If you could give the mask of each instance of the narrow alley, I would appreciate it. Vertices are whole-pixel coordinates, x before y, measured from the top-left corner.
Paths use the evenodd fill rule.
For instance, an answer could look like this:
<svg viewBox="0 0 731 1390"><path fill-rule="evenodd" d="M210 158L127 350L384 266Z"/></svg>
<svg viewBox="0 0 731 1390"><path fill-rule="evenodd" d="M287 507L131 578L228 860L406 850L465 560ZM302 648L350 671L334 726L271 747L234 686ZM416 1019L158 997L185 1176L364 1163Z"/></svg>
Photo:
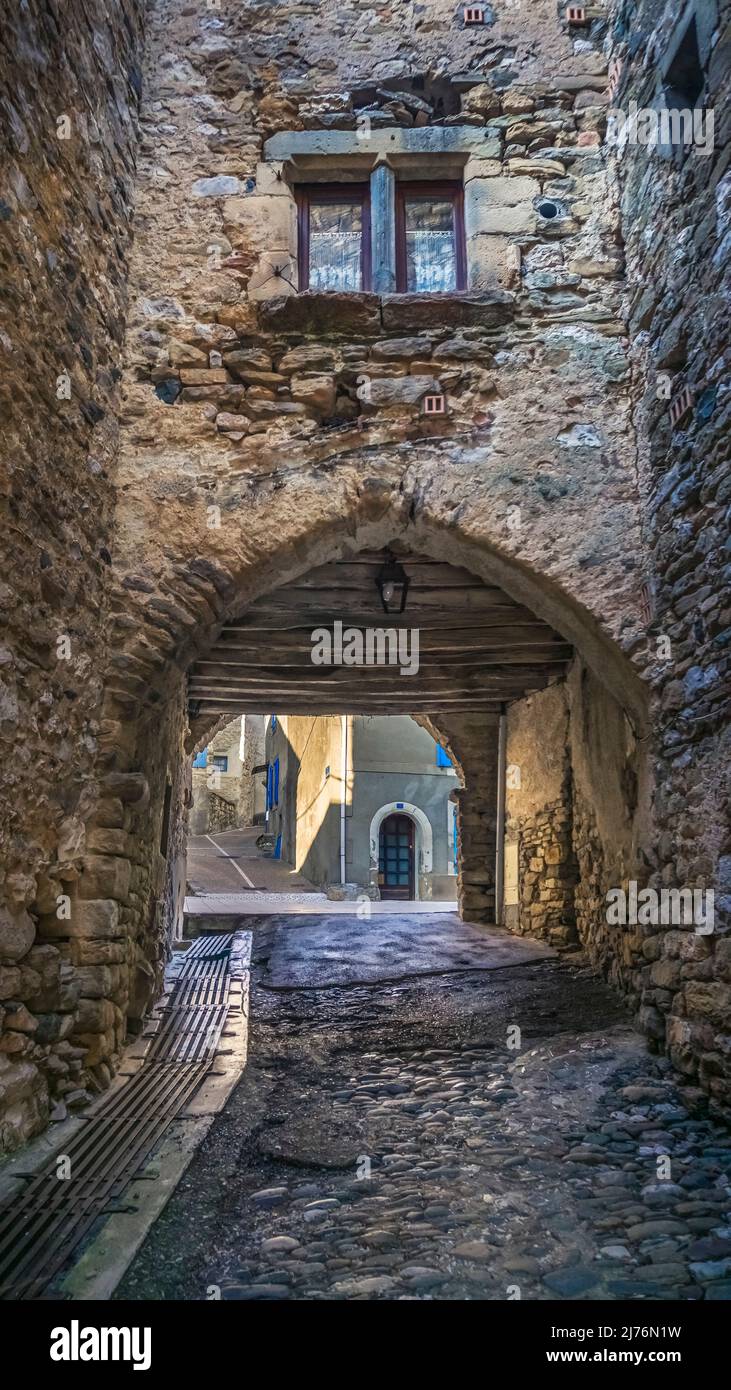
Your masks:
<svg viewBox="0 0 731 1390"><path fill-rule="evenodd" d="M650 1056L615 998L575 954L565 956L497 931L471 929L453 916L406 915L361 921L351 916L271 916L240 921L254 931L250 1055L243 1078L117 1291L116 1299L255 1300L312 1299L725 1299L731 1296L731 1148L728 1135L694 1113L693 1092L680 1090L666 1058ZM658 1162L667 1157L672 1180L658 1180Z"/></svg>
<svg viewBox="0 0 731 1390"><path fill-rule="evenodd" d="M729 524L731 411L731 0L489 0L4 0L0 43L0 1308L12 1307L5 1361L21 1351L20 1376L44 1380L49 1360L96 1379L114 1369L196 1381L241 1363L252 1327L230 1303L286 1304L291 1323L309 1303L482 1303L488 1353L504 1348L512 1376L564 1361L560 1340L590 1343L590 1361L679 1362L693 1375L728 1341L721 1304L731 1300L731 632ZM424 1347L443 1339L431 1314Z"/></svg>

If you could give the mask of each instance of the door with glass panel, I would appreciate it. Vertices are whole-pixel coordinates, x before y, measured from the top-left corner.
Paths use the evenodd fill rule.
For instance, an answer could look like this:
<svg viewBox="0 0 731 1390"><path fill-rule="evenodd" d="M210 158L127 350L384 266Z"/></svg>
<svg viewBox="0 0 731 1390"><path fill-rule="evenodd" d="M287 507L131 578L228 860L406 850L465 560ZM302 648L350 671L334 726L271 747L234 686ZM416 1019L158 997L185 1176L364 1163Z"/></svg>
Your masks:
<svg viewBox="0 0 731 1390"><path fill-rule="evenodd" d="M379 835L379 886L381 899L393 899L412 900L414 896L415 847L414 842L414 823L408 815L390 814L381 824Z"/></svg>

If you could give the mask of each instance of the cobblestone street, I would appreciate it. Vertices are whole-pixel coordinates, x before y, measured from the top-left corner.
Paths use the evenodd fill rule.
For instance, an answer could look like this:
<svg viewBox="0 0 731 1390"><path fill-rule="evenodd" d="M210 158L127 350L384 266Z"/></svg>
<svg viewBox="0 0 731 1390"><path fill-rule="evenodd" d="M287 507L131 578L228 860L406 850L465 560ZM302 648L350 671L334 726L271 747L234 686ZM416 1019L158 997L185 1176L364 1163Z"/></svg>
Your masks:
<svg viewBox="0 0 731 1390"><path fill-rule="evenodd" d="M255 929L250 1058L244 1077L117 1291L117 1299L260 1300L304 1299L603 1300L728 1299L731 1295L731 1147L727 1134L706 1119L700 1092L686 1088L665 1059L651 1057L610 993L575 955L483 968L473 963L440 971L414 947L412 969L391 971L384 951L380 978L363 979L354 927L348 945L350 979L314 988L296 960L316 958L321 929L314 918L270 918ZM361 932L364 943L381 928L376 917ZM403 918L405 935L419 930Z"/></svg>

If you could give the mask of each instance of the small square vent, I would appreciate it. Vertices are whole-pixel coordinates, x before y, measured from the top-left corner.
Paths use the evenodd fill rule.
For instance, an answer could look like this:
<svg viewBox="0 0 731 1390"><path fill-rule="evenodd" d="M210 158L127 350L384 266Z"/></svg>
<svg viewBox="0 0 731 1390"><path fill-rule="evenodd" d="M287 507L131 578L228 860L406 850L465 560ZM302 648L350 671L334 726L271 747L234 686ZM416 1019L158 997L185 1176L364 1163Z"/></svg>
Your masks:
<svg viewBox="0 0 731 1390"><path fill-rule="evenodd" d="M671 400L670 407L670 421L673 428L686 418L692 410L693 406L693 395L690 387L686 387Z"/></svg>
<svg viewBox="0 0 731 1390"><path fill-rule="evenodd" d="M441 415L446 413L446 398L444 394L432 394L424 397L423 404L423 413L426 415Z"/></svg>
<svg viewBox="0 0 731 1390"><path fill-rule="evenodd" d="M584 6L570 6L566 7L566 19L570 25L582 25L587 23L586 12Z"/></svg>
<svg viewBox="0 0 731 1390"><path fill-rule="evenodd" d="M483 25L485 21L485 8L482 6L469 6L463 8L463 21L465 25L473 26L474 25Z"/></svg>
<svg viewBox="0 0 731 1390"><path fill-rule="evenodd" d="M609 64L607 85L610 98L613 99L619 88L622 76L622 64L619 59L615 59Z"/></svg>

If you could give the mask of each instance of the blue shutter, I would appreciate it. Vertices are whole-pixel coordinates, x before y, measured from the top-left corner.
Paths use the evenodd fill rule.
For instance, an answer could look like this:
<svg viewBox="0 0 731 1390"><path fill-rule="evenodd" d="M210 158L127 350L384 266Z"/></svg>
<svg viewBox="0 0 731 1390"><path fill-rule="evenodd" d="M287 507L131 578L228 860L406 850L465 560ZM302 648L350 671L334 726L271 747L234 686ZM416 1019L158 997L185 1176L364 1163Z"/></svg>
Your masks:
<svg viewBox="0 0 731 1390"><path fill-rule="evenodd" d="M273 804L272 796L273 786L273 768L271 764L269 764L267 770L266 804L266 809L270 810Z"/></svg>
<svg viewBox="0 0 731 1390"><path fill-rule="evenodd" d="M452 767L451 760L441 745L437 744L436 747L436 763L437 767Z"/></svg>
<svg viewBox="0 0 731 1390"><path fill-rule="evenodd" d="M204 749L203 751L195 756L193 762L193 767L198 768L207 768L207 749Z"/></svg>
<svg viewBox="0 0 731 1390"><path fill-rule="evenodd" d="M279 799L279 787L280 765L279 757L276 757L273 769L273 805L277 807Z"/></svg>

